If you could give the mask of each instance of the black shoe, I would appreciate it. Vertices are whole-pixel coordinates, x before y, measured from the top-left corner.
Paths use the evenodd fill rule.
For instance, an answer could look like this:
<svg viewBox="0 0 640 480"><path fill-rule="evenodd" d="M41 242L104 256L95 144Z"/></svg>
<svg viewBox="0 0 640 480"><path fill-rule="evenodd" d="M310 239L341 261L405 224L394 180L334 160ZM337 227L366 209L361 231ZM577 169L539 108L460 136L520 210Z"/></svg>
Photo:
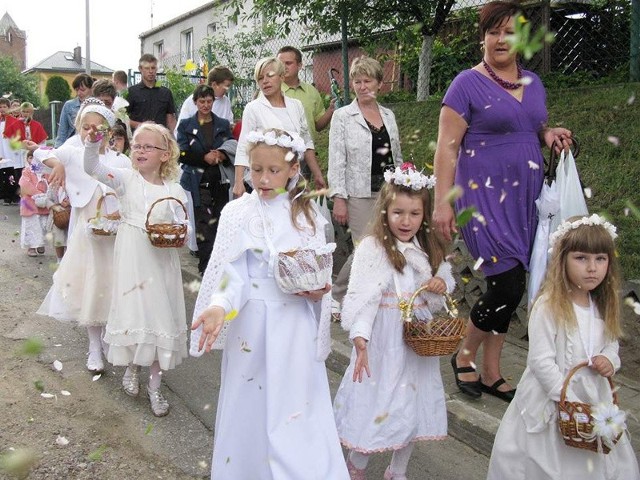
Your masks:
<svg viewBox="0 0 640 480"><path fill-rule="evenodd" d="M482 394L480 379L473 381L463 381L459 380L458 375L460 373L472 373L476 371L475 368L469 366L465 367L458 367L456 358L458 351L451 356L451 364L453 368L455 381L460 391L467 396L474 398L479 398Z"/></svg>
<svg viewBox="0 0 640 480"><path fill-rule="evenodd" d="M486 385L479 380L480 386L481 391L487 393L503 400L509 403L512 401L515 395L516 389L514 389L507 391L502 391L498 390L498 387L506 382L502 377L491 386Z"/></svg>

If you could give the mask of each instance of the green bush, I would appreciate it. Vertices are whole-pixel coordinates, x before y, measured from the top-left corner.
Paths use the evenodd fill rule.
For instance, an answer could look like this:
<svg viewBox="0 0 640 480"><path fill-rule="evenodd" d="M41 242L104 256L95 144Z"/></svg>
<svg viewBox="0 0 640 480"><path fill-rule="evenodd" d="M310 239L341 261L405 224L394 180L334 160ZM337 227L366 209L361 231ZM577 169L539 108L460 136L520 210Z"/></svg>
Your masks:
<svg viewBox="0 0 640 480"><path fill-rule="evenodd" d="M176 109L179 111L185 99L192 95L196 86L196 85L191 82L189 78L179 71L174 67L173 68L164 72L164 84L172 93Z"/></svg>
<svg viewBox="0 0 640 480"><path fill-rule="evenodd" d="M0 95L6 95L10 94L10 98L17 98L23 101L27 101L33 103L36 107L40 105L40 100L37 91L38 80L33 74L22 74L12 58L5 56L0 56Z"/></svg>
<svg viewBox="0 0 640 480"><path fill-rule="evenodd" d="M58 75L52 75L48 80L46 84L45 90L45 94L49 102L54 101L59 101L63 103L70 99L71 95L71 89L67 81L62 77Z"/></svg>

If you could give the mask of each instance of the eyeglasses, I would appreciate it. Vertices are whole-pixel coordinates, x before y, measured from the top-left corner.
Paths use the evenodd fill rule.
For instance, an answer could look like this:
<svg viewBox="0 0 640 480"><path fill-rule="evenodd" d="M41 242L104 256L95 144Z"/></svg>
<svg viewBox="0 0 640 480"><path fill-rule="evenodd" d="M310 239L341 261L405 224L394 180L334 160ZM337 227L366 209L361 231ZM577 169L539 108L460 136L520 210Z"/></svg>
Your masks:
<svg viewBox="0 0 640 480"><path fill-rule="evenodd" d="M149 153L153 150L155 149L163 151L166 151L167 149L148 144L140 145L142 144L134 144L132 145L131 146L131 150L134 151L141 151L145 153Z"/></svg>

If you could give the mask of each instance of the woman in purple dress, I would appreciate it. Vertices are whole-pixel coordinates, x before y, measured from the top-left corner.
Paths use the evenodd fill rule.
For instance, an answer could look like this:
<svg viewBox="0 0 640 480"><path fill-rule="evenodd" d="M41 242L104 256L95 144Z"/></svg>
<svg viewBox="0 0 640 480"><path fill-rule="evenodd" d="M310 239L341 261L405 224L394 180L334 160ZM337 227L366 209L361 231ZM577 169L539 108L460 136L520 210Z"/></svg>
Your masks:
<svg viewBox="0 0 640 480"><path fill-rule="evenodd" d="M541 82L534 73L522 70L506 39L515 32L514 25L521 13L518 4L504 1L492 1L481 9L479 22L482 41L483 60L473 68L462 72L454 79L445 96L440 114L438 142L435 157L435 174L438 180L435 190L434 226L449 240L457 228L449 193L454 183L464 192L455 202L456 211L473 206L478 213L461 231L465 243L487 280L487 290L472 308L466 336L459 350L451 359L457 386L464 394L478 399L484 391L509 402L516 391L501 377L500 357L510 319L525 291L526 275L537 223L535 202L542 188L544 172L544 161L541 151L541 144L560 150L571 145L571 133L568 129L547 127L546 95ZM481 344L483 348L482 375L476 372L476 355Z"/></svg>

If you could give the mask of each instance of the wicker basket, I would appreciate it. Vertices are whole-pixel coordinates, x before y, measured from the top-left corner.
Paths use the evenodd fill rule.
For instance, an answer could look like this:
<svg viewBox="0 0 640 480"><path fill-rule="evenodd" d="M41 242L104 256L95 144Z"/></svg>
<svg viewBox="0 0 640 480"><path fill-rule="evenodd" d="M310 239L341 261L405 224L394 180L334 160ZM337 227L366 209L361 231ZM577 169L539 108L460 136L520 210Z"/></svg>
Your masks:
<svg viewBox="0 0 640 480"><path fill-rule="evenodd" d="M149 239L153 246L160 248L177 248L181 247L185 244L187 235L187 213L185 205L178 199L174 197L165 197L157 200L152 204L148 211L145 226ZM150 224L150 216L153 209L157 204L165 201L175 201L181 206L185 216L185 223L175 224L162 223L160 224Z"/></svg>
<svg viewBox="0 0 640 480"><path fill-rule="evenodd" d="M118 223L121 217L118 211L111 213L107 213L103 214L102 211L103 203L107 196L118 197L112 192L108 192L98 200L96 208L96 215L88 220L89 228L94 235L103 236L113 236L117 234L117 229L105 229L100 227L100 224L105 220Z"/></svg>
<svg viewBox="0 0 640 480"><path fill-rule="evenodd" d="M445 308L447 316L436 317L430 321L418 321L413 314L413 304L417 296L427 288L423 286L414 293L408 302L404 301L400 303L403 321L403 338L418 356L442 356L452 354L465 334L466 326L466 321L459 317L453 298L445 293Z"/></svg>
<svg viewBox="0 0 640 480"><path fill-rule="evenodd" d="M64 230L68 229L70 218L71 206L64 207L59 204L54 204L51 208L53 223L57 228Z"/></svg>
<svg viewBox="0 0 640 480"><path fill-rule="evenodd" d="M566 394L571 379L576 372L580 369L587 366L588 362L583 362L575 366L569 373L565 379L561 391L560 400L558 404L558 423L560 432L566 445L595 452L601 451L605 454L609 453L610 449L604 442L600 441L593 431L594 426L590 403L572 402L566 400ZM611 378L607 378L613 395L613 403L618 406L618 397ZM620 433L613 443L617 443L623 433Z"/></svg>

